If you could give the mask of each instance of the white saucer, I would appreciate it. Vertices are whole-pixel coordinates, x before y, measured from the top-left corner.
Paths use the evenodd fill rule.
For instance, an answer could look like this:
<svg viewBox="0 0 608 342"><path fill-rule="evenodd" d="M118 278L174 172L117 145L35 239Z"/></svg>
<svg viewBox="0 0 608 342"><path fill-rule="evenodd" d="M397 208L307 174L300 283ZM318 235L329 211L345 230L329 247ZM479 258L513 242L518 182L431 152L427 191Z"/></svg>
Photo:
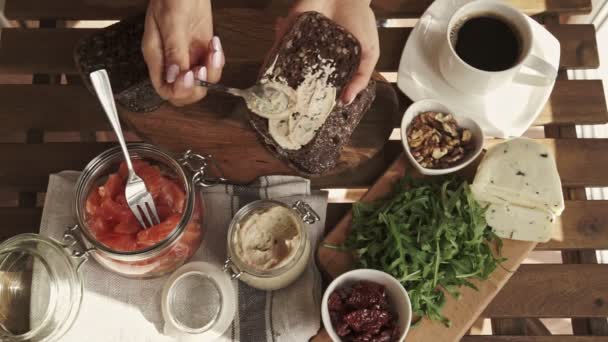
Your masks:
<svg viewBox="0 0 608 342"><path fill-rule="evenodd" d="M448 21L452 14L463 5L474 0L435 0L423 15L409 36L401 58L398 75L398 86L411 100L434 99L440 101L460 115L471 118L479 124L486 136L503 138L520 136L528 129L545 105L553 89L554 82L547 86L542 87L511 83L483 96L466 93L466 89L461 90L454 88L445 81L439 69L437 53L441 39L445 32ZM560 51L560 42L543 27L529 17L535 39L531 52L559 69Z"/></svg>

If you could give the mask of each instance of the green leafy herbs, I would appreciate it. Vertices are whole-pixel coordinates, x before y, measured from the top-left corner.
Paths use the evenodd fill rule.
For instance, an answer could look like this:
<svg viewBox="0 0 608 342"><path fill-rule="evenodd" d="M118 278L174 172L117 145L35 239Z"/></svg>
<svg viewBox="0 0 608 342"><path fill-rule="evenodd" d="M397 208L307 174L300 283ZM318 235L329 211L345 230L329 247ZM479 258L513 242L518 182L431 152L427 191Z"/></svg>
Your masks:
<svg viewBox="0 0 608 342"><path fill-rule="evenodd" d="M485 280L504 259L497 258L491 250L492 242L496 239L499 251L502 243L486 224L484 215L485 209L474 200L467 182L452 178L448 179L414 180L408 177L398 182L390 199L369 203L356 203L353 207L353 220L352 229L344 245L340 247L353 251L357 254L357 267L381 269L399 279L409 293L414 313L419 316L426 316L433 320L439 320L449 327L450 321L440 313L445 300L444 291L457 299L459 295L458 287L462 285L476 289L469 279Z"/></svg>

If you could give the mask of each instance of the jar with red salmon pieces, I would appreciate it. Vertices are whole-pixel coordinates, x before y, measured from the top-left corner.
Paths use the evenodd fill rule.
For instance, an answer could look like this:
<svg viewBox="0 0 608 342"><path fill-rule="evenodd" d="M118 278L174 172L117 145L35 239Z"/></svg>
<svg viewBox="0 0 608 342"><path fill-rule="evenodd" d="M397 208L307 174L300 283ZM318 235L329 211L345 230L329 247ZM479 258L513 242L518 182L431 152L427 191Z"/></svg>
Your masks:
<svg viewBox="0 0 608 342"><path fill-rule="evenodd" d="M178 159L150 144L128 144L128 149L132 159L135 172L142 178L152 196L161 222L149 228L142 227L137 220L127 204L124 193L127 177L127 171L120 148L113 148L103 153L94 159L86 166L77 183L74 207L78 224L77 228L90 248L90 252L96 261L106 268L123 276L134 278L153 278L172 272L190 259L200 246L204 235L204 202L198 187L211 185L223 180L207 178L210 157L205 157L188 152Z"/></svg>

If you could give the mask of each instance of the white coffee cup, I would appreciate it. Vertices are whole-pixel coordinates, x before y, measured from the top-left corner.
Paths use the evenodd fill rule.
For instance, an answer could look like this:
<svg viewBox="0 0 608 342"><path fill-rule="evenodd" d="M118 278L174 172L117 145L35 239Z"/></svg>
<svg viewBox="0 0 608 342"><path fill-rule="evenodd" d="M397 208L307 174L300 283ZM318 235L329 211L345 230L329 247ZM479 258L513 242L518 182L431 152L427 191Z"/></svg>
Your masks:
<svg viewBox="0 0 608 342"><path fill-rule="evenodd" d="M552 83L557 75L557 70L549 63L538 56L532 54L532 48L534 37L532 29L527 17L517 10L500 2L489 0L477 0L466 4L456 11L450 19L439 51L439 64L441 73L448 83L454 87L463 91L482 95L511 82L515 82L535 86L546 86ZM487 71L476 68L468 64L458 56L453 45L455 41L451 36L457 33L458 28L466 21L473 18L487 15L499 18L510 24L518 32L521 39L521 52L518 62L510 68L500 71Z"/></svg>

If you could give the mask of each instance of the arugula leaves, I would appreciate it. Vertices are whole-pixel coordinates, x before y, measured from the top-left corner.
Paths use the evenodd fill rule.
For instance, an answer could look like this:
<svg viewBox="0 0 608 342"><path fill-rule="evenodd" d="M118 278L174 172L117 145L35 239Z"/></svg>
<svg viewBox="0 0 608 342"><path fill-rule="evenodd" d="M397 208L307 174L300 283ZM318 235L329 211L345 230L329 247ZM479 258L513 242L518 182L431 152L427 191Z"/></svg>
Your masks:
<svg viewBox="0 0 608 342"><path fill-rule="evenodd" d="M462 285L477 289L468 279L472 278L485 280L504 259L495 257L491 248L492 241L496 240L500 254L501 241L485 223L485 209L474 200L467 182L454 178L440 178L417 180L406 177L398 182L392 194L388 199L369 203L356 203L353 207L353 220L352 229L343 247L354 252L357 256L356 267L382 269L397 278L408 291L414 314L443 322L446 326L450 326L450 320L440 314L445 301L444 291L458 299L460 295L457 287Z"/></svg>

